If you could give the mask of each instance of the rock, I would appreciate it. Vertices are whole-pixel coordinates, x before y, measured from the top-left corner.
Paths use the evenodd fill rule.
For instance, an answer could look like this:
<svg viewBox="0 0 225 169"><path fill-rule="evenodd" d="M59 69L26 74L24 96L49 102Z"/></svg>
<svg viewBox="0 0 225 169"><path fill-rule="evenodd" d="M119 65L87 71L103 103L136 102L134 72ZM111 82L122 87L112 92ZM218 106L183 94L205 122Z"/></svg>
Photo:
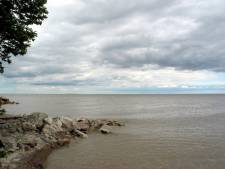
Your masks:
<svg viewBox="0 0 225 169"><path fill-rule="evenodd" d="M64 139L59 139L57 142L58 145L61 146L68 145L70 143L70 139L68 138L62 138Z"/></svg>
<svg viewBox="0 0 225 169"><path fill-rule="evenodd" d="M3 97L0 97L0 106L6 104L19 104L17 102L11 101L7 98Z"/></svg>
<svg viewBox="0 0 225 169"><path fill-rule="evenodd" d="M83 132L87 133L91 126L91 122L87 119L85 118L81 118L77 120L77 129Z"/></svg>
<svg viewBox="0 0 225 169"><path fill-rule="evenodd" d="M92 128L95 129L99 129L106 123L104 121L100 120L92 120L91 123Z"/></svg>
<svg viewBox="0 0 225 169"><path fill-rule="evenodd" d="M0 115L0 120L6 120L4 121L11 120L16 120L24 118L23 116L18 116L6 114L7 115L1 116Z"/></svg>
<svg viewBox="0 0 225 169"><path fill-rule="evenodd" d="M110 126L120 126L118 127L123 126L126 125L122 122L121 122L114 120L105 120L105 123Z"/></svg>
<svg viewBox="0 0 225 169"><path fill-rule="evenodd" d="M58 132L62 132L63 130L62 125L63 125L60 119L61 118L53 118L52 122L49 126L49 124L45 124L43 128L42 129L42 133L44 133L47 137L52 136L54 137Z"/></svg>
<svg viewBox="0 0 225 169"><path fill-rule="evenodd" d="M1 139L2 147L3 149L8 151L9 152L13 152L19 149L17 146L17 142L16 142L15 138L11 137L6 137L8 138L2 137Z"/></svg>
<svg viewBox="0 0 225 169"><path fill-rule="evenodd" d="M45 125L43 129L42 128L42 133L46 134L44 135L48 137L50 136L55 137L56 133L63 131L64 130L60 127L54 124L55 125Z"/></svg>
<svg viewBox="0 0 225 169"><path fill-rule="evenodd" d="M44 123L50 125L53 123L53 119L49 117L48 117L44 119Z"/></svg>
<svg viewBox="0 0 225 169"><path fill-rule="evenodd" d="M36 130L36 126L33 124L29 122L24 122L22 125L23 132L24 131L32 131Z"/></svg>
<svg viewBox="0 0 225 169"><path fill-rule="evenodd" d="M10 104L11 102L8 98L2 97L0 97L0 105L6 104Z"/></svg>
<svg viewBox="0 0 225 169"><path fill-rule="evenodd" d="M99 130L100 132L104 134L108 134L111 133L112 128L108 125L103 125Z"/></svg>
<svg viewBox="0 0 225 169"><path fill-rule="evenodd" d="M75 132L73 133L79 137L86 138L88 138L88 135L76 129L72 132Z"/></svg>
<svg viewBox="0 0 225 169"><path fill-rule="evenodd" d="M37 146L37 140L35 135L25 135L23 140L21 140L20 144L26 145L32 148L35 148L33 147Z"/></svg>
<svg viewBox="0 0 225 169"><path fill-rule="evenodd" d="M61 117L60 120L62 123L62 127L68 129L68 130L72 130L73 128L73 120L71 118L65 117Z"/></svg>
<svg viewBox="0 0 225 169"><path fill-rule="evenodd" d="M32 123L33 124L37 127L35 128L41 129L43 127L44 123L44 119L48 117L49 116L45 113L42 113L37 112L33 113L31 115L27 115L26 117L28 122Z"/></svg>
<svg viewBox="0 0 225 169"><path fill-rule="evenodd" d="M75 120L73 120L72 123L73 129L78 129L77 121Z"/></svg>
<svg viewBox="0 0 225 169"><path fill-rule="evenodd" d="M17 121L11 120L13 121L2 122L4 123L0 124L0 129L2 133L3 135L3 133L5 134L9 133L7 134L11 133L15 133L19 131L20 129L21 131L21 125L16 122Z"/></svg>
<svg viewBox="0 0 225 169"><path fill-rule="evenodd" d="M29 115L19 116L6 115L0 116L0 156L4 158L0 158L0 169L43 169L42 164L53 149L69 144L72 138L79 137L84 138L88 138L87 133L93 130L98 130L104 134L111 133L111 126L121 126L122 124L116 121L112 120L90 120L85 118L75 119L76 120L66 117L60 117L52 118L48 117L46 113L33 113Z"/></svg>
<svg viewBox="0 0 225 169"><path fill-rule="evenodd" d="M125 123L123 122L114 121L114 126L120 126L118 127L122 126L125 126Z"/></svg>
<svg viewBox="0 0 225 169"><path fill-rule="evenodd" d="M44 169L44 166L41 164L37 164L39 165L35 168L38 169Z"/></svg>
<svg viewBox="0 0 225 169"><path fill-rule="evenodd" d="M53 123L51 124L57 127L60 128L62 127L62 123L60 119L61 118L55 117L57 118L53 118Z"/></svg>

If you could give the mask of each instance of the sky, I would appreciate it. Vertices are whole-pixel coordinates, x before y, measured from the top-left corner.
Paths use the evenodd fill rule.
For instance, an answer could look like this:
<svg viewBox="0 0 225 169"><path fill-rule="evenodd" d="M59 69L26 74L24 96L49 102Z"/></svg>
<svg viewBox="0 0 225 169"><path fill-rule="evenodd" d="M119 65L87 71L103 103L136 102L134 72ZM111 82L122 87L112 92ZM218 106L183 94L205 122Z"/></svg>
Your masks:
<svg viewBox="0 0 225 169"><path fill-rule="evenodd" d="M37 31L38 36L29 49L26 55L13 58L13 63L6 66L5 73L0 76L0 93L82 93L86 94L99 93L193 93L225 93L225 0L219 0L139 0L48 0L47 6L49 13L48 17L41 26L36 26L32 27Z"/></svg>

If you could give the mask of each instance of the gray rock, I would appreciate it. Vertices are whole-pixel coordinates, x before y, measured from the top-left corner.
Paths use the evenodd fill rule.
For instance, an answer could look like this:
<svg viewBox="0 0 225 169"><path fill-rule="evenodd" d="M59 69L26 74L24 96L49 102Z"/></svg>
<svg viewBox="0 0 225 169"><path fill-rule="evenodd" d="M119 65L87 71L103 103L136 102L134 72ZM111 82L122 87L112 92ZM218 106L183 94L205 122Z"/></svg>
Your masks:
<svg viewBox="0 0 225 169"><path fill-rule="evenodd" d="M62 128L62 123L59 117L55 117L57 118L53 118L53 122L52 125L58 127L58 128Z"/></svg>
<svg viewBox="0 0 225 169"><path fill-rule="evenodd" d="M32 135L28 135L30 134L23 136L25 137L22 141L22 143L28 145L32 147L35 147L37 144L37 138L36 137L38 136Z"/></svg>
<svg viewBox="0 0 225 169"><path fill-rule="evenodd" d="M53 119L49 117L48 117L44 119L44 123L50 125L53 123Z"/></svg>
<svg viewBox="0 0 225 169"><path fill-rule="evenodd" d="M37 143L37 139L38 141L37 136L31 134L27 134L22 137L21 138L18 142L18 144L17 144L19 148L23 149L28 150L37 146L38 142Z"/></svg>
<svg viewBox="0 0 225 169"><path fill-rule="evenodd" d="M71 139L69 138L61 138L63 139L58 139L57 142L58 145L63 146L69 144Z"/></svg>
<svg viewBox="0 0 225 169"><path fill-rule="evenodd" d="M121 122L114 120L105 120L105 124L109 125L110 126L120 126L118 127L123 126L126 125L122 122Z"/></svg>
<svg viewBox="0 0 225 169"><path fill-rule="evenodd" d="M36 166L44 162L45 158L41 159L43 155L47 157L50 152L55 148L63 146L70 143L70 140L75 137L87 138L88 137L87 133L93 130L98 130L104 134L111 133L112 129L111 126L122 126L122 123L112 120L91 120L84 118L74 120L70 118L66 117L60 117L52 118L48 117L46 113L32 113L31 115L17 116L0 116L0 153L2 153L3 158L0 158L0 168L11 169L19 169L18 164L25 163L29 162L30 168L35 168L43 169L42 165ZM31 162L30 158L35 159L35 161ZM29 168L27 167L21 167L24 168ZM7 155L7 158L4 156Z"/></svg>
<svg viewBox="0 0 225 169"><path fill-rule="evenodd" d="M76 129L74 131L75 135L76 135L83 138L88 138L88 135Z"/></svg>
<svg viewBox="0 0 225 169"><path fill-rule="evenodd" d="M88 119L84 118L81 118L77 120L77 129L83 132L87 133L88 131L91 127L91 123Z"/></svg>
<svg viewBox="0 0 225 169"><path fill-rule="evenodd" d="M104 134L108 134L111 133L112 128L108 125L103 125L99 130L100 132Z"/></svg>
<svg viewBox="0 0 225 169"><path fill-rule="evenodd" d="M100 120L91 120L91 125L93 129L99 129L106 123L104 121Z"/></svg>
<svg viewBox="0 0 225 169"><path fill-rule="evenodd" d="M56 125L45 125L42 130L42 132L45 136L50 137L50 136L54 137L57 132L60 132L64 130L60 127Z"/></svg>
<svg viewBox="0 0 225 169"><path fill-rule="evenodd" d="M33 124L29 122L24 122L22 125L23 132L24 131L32 131L36 130L36 128L35 124Z"/></svg>
<svg viewBox="0 0 225 169"><path fill-rule="evenodd" d="M7 98L3 97L0 97L0 105L9 104L15 104L16 102L11 101Z"/></svg>
<svg viewBox="0 0 225 169"><path fill-rule="evenodd" d="M62 123L60 119L61 118L53 118L53 120L51 124L49 125L50 124L45 124L43 128L42 129L42 133L46 134L45 135L45 136L50 137L55 137L55 135L59 132L60 132L64 131L62 127L63 124Z"/></svg>
<svg viewBox="0 0 225 169"><path fill-rule="evenodd" d="M72 130L73 128L73 120L71 118L65 117L61 117L60 120L62 124L62 127L68 129L68 130Z"/></svg>
<svg viewBox="0 0 225 169"><path fill-rule="evenodd" d="M42 113L36 112L34 113L33 113L29 115L26 116L28 122L32 123L33 124L38 128L39 128L39 129L43 127L44 123L44 119L48 117L49 116L45 113Z"/></svg>
<svg viewBox="0 0 225 169"><path fill-rule="evenodd" d="M19 149L17 146L17 143L14 137L9 137L5 138L7 137L2 137L1 139L2 147L9 152L13 152Z"/></svg>

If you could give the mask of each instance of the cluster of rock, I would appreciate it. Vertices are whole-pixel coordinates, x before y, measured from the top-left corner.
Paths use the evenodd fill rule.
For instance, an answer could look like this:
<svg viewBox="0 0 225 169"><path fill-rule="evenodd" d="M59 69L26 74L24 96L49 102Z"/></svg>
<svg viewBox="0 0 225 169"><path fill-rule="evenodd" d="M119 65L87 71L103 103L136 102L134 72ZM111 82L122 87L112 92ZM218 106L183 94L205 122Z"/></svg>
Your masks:
<svg viewBox="0 0 225 169"><path fill-rule="evenodd" d="M19 104L17 102L11 101L7 98L3 97L0 97L0 106L6 104Z"/></svg>
<svg viewBox="0 0 225 169"><path fill-rule="evenodd" d="M46 159L53 149L63 146L70 143L71 139L75 139L77 137L88 138L87 134L91 131L98 131L104 134L111 133L111 126L123 126L124 124L117 121L111 120L92 120L84 118L74 119L66 117L53 117L55 118L48 117L48 115L44 113L33 113L29 115L17 116L12 116L8 115L0 116L0 169L43 169L43 163Z"/></svg>

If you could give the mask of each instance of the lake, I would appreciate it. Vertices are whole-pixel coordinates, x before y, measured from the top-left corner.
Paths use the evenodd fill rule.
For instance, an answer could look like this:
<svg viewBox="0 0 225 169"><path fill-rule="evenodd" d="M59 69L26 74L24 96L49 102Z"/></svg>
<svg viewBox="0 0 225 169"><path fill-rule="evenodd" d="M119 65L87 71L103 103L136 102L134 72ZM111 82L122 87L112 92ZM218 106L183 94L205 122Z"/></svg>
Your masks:
<svg viewBox="0 0 225 169"><path fill-rule="evenodd" d="M112 135L90 134L88 139L75 140L68 146L55 151L51 154L45 165L47 169L147 169L225 169L225 95L4 95L21 104L17 105L5 105L4 108L9 112L15 114L21 114L35 112L45 112L52 116L88 117L91 118L107 118L120 119L126 122L126 127L117 128Z"/></svg>

